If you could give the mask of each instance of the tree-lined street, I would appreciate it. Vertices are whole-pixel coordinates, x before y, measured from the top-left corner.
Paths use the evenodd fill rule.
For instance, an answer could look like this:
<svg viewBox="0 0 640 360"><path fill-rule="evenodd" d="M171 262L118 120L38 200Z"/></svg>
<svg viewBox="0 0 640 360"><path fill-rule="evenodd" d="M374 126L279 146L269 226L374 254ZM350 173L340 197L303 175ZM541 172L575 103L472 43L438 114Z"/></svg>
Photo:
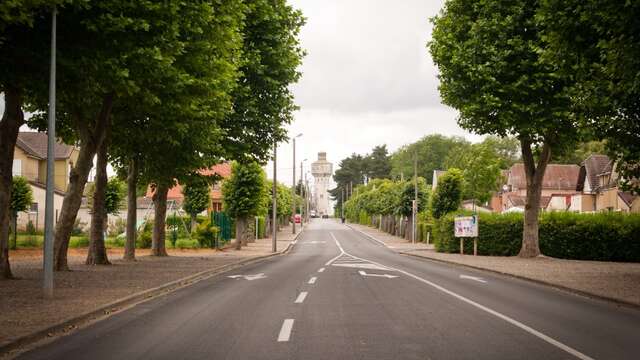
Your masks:
<svg viewBox="0 0 640 360"><path fill-rule="evenodd" d="M635 356L636 335L640 329L640 311L576 295L520 280L399 255L362 234L332 220L317 220L306 228L289 254L219 275L164 297L143 303L23 355L23 359L122 358L300 359L353 358L382 359L506 359L510 358L551 359L629 359Z"/></svg>

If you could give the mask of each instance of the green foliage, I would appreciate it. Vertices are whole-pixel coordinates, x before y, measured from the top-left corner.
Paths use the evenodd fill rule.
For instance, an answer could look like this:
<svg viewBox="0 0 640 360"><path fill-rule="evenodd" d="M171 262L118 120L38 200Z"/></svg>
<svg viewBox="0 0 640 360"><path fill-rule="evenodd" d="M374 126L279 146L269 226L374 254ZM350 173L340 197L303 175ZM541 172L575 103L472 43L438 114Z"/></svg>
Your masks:
<svg viewBox="0 0 640 360"><path fill-rule="evenodd" d="M540 218L540 246L543 253L548 256L567 259L609 261L640 261L640 215L636 214L609 213L583 214L564 212L544 213ZM501 256L516 256L520 250L523 219L522 214L493 214L479 213L479 224L478 253L482 255ZM449 214L436 221L435 247L438 252L459 253L459 239L453 236L455 214ZM472 241L465 240L465 253L472 253Z"/></svg>
<svg viewBox="0 0 640 360"><path fill-rule="evenodd" d="M14 176L12 180L12 188L10 204L10 209L13 214L17 214L19 212L28 210L30 206L33 201L33 196L31 188L26 178L19 176Z"/></svg>
<svg viewBox="0 0 640 360"><path fill-rule="evenodd" d="M29 235L34 235L38 232L37 231L32 221L30 220L29 220L26 226L26 230L25 233Z"/></svg>
<svg viewBox="0 0 640 360"><path fill-rule="evenodd" d="M540 2L540 8L537 14L538 26L544 29L544 44L541 48L543 55L547 61L554 64L564 76L570 76L573 81L567 86L572 94L572 110L579 114L579 121L591 129L593 137L606 139L609 152L612 157L620 160L616 169L624 179L640 179L640 120L640 111L638 77L640 70L640 43L636 35L640 33L640 3L636 1L572 0L545 0ZM631 189L640 192L640 181L626 183Z"/></svg>
<svg viewBox="0 0 640 360"><path fill-rule="evenodd" d="M105 210L107 214L112 214L117 215L122 208L123 208L126 197L126 186L124 182L116 177L112 177L112 178L108 180L105 190Z"/></svg>
<svg viewBox="0 0 640 360"><path fill-rule="evenodd" d="M154 224L153 220L147 220L144 225L140 230L136 239L136 248L150 248L152 243L152 238L153 224Z"/></svg>
<svg viewBox="0 0 640 360"><path fill-rule="evenodd" d="M198 240L178 239L180 240L177 240L174 247L181 250L186 249L197 249L202 247Z"/></svg>
<svg viewBox="0 0 640 360"><path fill-rule="evenodd" d="M417 172L419 177L425 178L427 183L431 184L433 180L433 170L439 170L446 169L446 160L449 154L458 153L463 153L469 148L470 144L466 139L456 136L448 137L438 134L428 135L416 142L402 147L391 155L391 161L392 166L391 175L395 178L400 178L402 174L405 180L413 177L414 171L414 159L417 154Z"/></svg>
<svg viewBox="0 0 640 360"><path fill-rule="evenodd" d="M277 183L276 213L277 216L288 217L292 214L291 210L293 198L292 199L291 189L282 183ZM273 182L270 180L265 180L263 196L263 203L260 208L261 210L256 214L263 215L267 215L272 216L272 190Z"/></svg>
<svg viewBox="0 0 640 360"><path fill-rule="evenodd" d="M432 213L435 218L439 218L450 212L457 210L460 206L462 199L463 172L458 169L452 168L438 179L438 183L432 199Z"/></svg>
<svg viewBox="0 0 640 360"><path fill-rule="evenodd" d="M72 236L70 239L69 243L69 247L72 248L81 248L88 247L89 245L89 238L84 236L78 236L80 237Z"/></svg>
<svg viewBox="0 0 640 360"><path fill-rule="evenodd" d="M266 177L263 170L259 164L255 162L244 164L233 162L231 175L223 184L222 189L224 200L224 209L230 216L235 217L252 216L257 215L264 206L265 190L265 185Z"/></svg>
<svg viewBox="0 0 640 360"><path fill-rule="evenodd" d="M244 162L251 160L265 161L270 156L273 143L287 140L286 131L283 125L292 122L293 112L296 108L290 86L298 80L301 75L298 69L304 54L297 37L304 20L300 11L295 10L284 0L246 0L243 25L242 60L239 70L240 74L235 88L231 94L234 110L222 119L220 123L224 135L220 140L227 159L234 159Z"/></svg>
<svg viewBox="0 0 640 360"><path fill-rule="evenodd" d="M213 224L212 224L208 218L201 223L197 227L195 231L195 236L198 243L200 247L208 247L213 248L215 245L215 240L218 232L218 228ZM178 247L177 243L175 247Z"/></svg>
<svg viewBox="0 0 640 360"><path fill-rule="evenodd" d="M589 141L580 143L573 149L562 154L553 157L553 162L561 163L581 165L583 161L593 154L606 154L606 142L600 141Z"/></svg>
<svg viewBox="0 0 640 360"><path fill-rule="evenodd" d="M413 181L407 181L403 186L401 191L397 210L395 211L399 214L407 217L412 215L412 203L415 198L415 186ZM420 178L418 180L418 207L417 211L421 212L428 208L429 193L424 179Z"/></svg>
<svg viewBox="0 0 640 360"><path fill-rule="evenodd" d="M334 173L333 177L337 187L329 191L334 200L341 201L342 191L350 191L351 186L355 187L359 185L364 184L365 180L382 179L386 179L391 177L391 158L385 145L374 146L371 153L363 155L354 154L340 161L338 168Z"/></svg>
<svg viewBox="0 0 640 360"><path fill-rule="evenodd" d="M183 209L190 215L195 216L208 208L210 203L210 184L204 179L200 177L193 179L185 184L182 190L184 197L184 201L182 205Z"/></svg>
<svg viewBox="0 0 640 360"><path fill-rule="evenodd" d="M463 199L474 199L483 203L488 201L491 197L492 192L498 190L501 173L501 166L505 161L501 158L496 149L489 144L485 142L471 145L467 151L460 153L453 153L449 155L447 159L448 167L463 169Z"/></svg>

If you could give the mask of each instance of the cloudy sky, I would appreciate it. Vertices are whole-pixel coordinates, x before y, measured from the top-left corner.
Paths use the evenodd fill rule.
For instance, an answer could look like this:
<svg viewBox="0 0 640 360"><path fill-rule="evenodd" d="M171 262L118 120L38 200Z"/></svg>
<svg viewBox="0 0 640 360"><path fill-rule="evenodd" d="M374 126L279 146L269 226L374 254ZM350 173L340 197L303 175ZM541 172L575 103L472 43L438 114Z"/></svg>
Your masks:
<svg viewBox="0 0 640 360"><path fill-rule="evenodd" d="M367 153L376 145L385 144L392 151L425 135L434 133L465 136L473 140L478 139L456 126L456 111L441 104L437 88L436 69L426 48L426 44L431 35L431 26L428 19L438 13L445 0L290 0L291 5L302 10L308 21L301 33L302 45L307 52L302 68L303 76L299 83L292 87L297 102L301 109L295 115L295 121L288 127L291 135L304 134L297 142L297 162L306 158L311 162L316 159L318 151L326 151L329 161L334 162L334 168L340 160L354 152ZM278 154L279 180L291 184L292 144L281 144Z"/></svg>

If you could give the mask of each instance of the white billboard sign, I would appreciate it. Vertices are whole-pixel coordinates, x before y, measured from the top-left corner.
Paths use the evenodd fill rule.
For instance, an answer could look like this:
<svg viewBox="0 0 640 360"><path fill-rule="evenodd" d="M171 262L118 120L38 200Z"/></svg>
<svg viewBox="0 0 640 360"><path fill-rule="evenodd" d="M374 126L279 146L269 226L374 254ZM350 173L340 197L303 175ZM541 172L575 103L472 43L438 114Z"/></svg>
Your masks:
<svg viewBox="0 0 640 360"><path fill-rule="evenodd" d="M474 215L470 216L455 216L455 227L454 231L455 233L455 237L478 237L478 215Z"/></svg>

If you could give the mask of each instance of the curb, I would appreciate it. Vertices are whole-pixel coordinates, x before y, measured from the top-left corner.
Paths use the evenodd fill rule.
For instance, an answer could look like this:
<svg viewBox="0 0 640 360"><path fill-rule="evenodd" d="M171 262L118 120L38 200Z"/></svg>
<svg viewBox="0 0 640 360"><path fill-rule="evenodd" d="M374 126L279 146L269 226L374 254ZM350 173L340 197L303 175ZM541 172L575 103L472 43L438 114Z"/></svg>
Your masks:
<svg viewBox="0 0 640 360"><path fill-rule="evenodd" d="M529 278L513 274L491 269L484 268L472 265L457 263L457 262L441 259L432 258L402 251L403 252L397 252L402 255L420 259L424 261L432 261L441 263L451 265L487 272L537 284L542 285L573 294L592 299L614 303L615 304L621 306L629 307L636 310L640 309L640 305L638 304L619 299L608 297L556 284L551 283L536 279Z"/></svg>
<svg viewBox="0 0 640 360"><path fill-rule="evenodd" d="M0 359L8 355L13 351L25 346L31 345L42 340L66 334L81 326L91 322L101 320L120 311L160 296L168 294L220 274L233 270L237 268L255 263L261 262L272 257L286 254L292 249L303 230L301 230L294 238L285 249L269 254L242 260L210 269L175 280L156 287L139 292L104 305L98 308L66 320L30 334L26 335L4 344L0 344Z"/></svg>
<svg viewBox="0 0 640 360"><path fill-rule="evenodd" d="M352 230L358 232L363 235L371 239L388 248L387 244L380 240L374 237L373 236L362 231L353 227L347 223L345 223L346 226Z"/></svg>

